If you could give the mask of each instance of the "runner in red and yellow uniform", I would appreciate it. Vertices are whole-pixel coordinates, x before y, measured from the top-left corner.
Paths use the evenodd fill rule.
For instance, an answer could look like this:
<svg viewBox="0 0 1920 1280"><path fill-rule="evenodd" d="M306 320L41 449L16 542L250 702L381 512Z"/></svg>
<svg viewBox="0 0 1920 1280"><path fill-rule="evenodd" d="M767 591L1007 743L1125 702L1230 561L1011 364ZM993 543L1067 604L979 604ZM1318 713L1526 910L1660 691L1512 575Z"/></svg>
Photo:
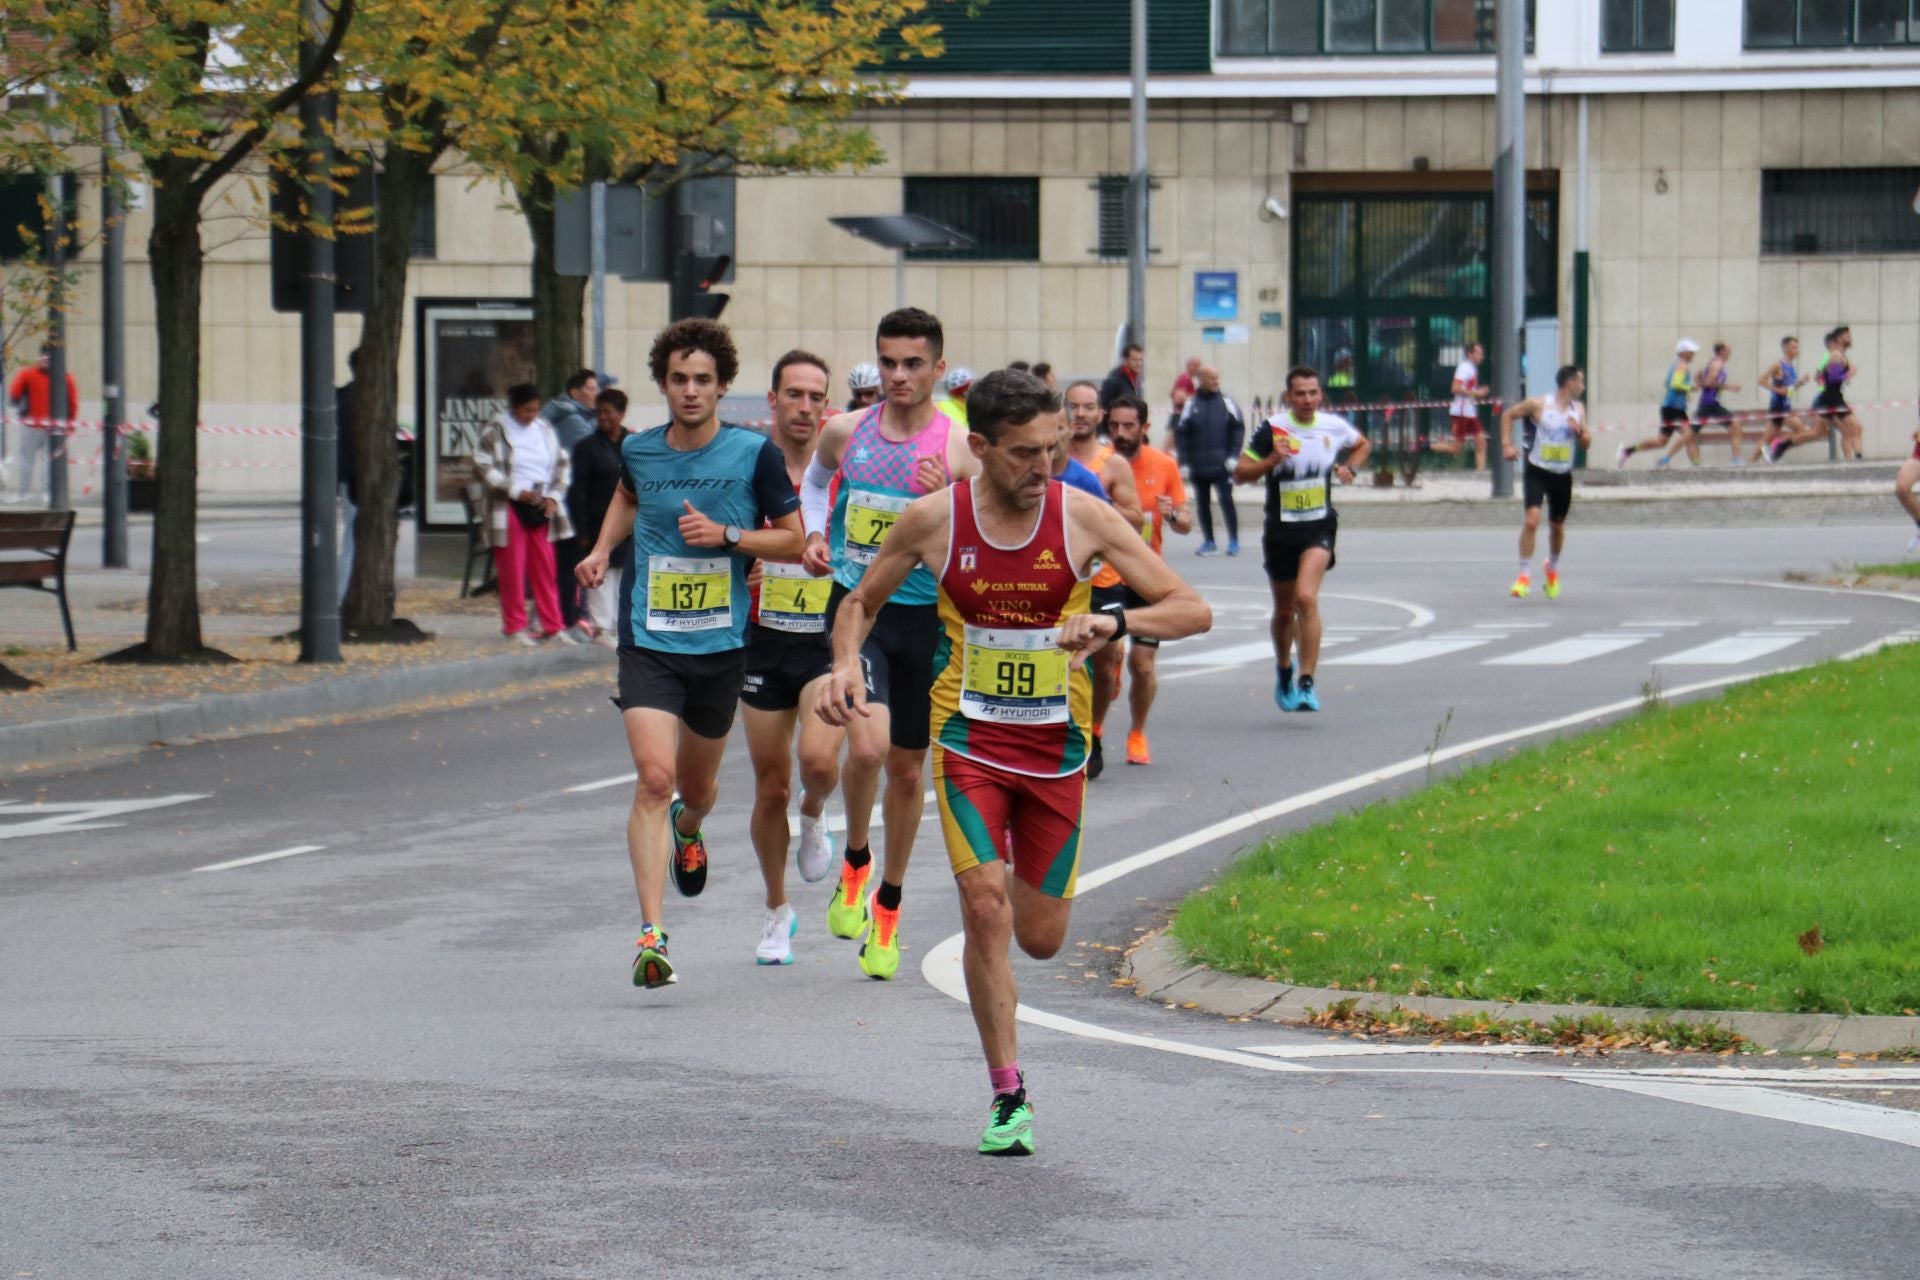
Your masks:
<svg viewBox="0 0 1920 1280"><path fill-rule="evenodd" d="M1093 651L1128 634L1173 640L1208 630L1212 613L1112 507L1051 479L1060 399L1029 373L1001 369L976 382L968 395L969 445L983 473L907 506L858 585L842 599L833 632L834 670L819 712L829 723L847 724L868 714L861 650L877 611L920 565L937 575L941 634L935 651L932 702L933 771L943 830L964 909L966 982L995 1098L980 1150L989 1154L1032 1154L1031 1112L1016 1058L1017 992L1008 953L1011 938L1036 959L1054 955L1064 940L1077 873L1086 762L1091 736L1091 684L1084 664ZM1146 603L1139 608L1092 613L1089 577L1094 559L1110 561Z"/></svg>

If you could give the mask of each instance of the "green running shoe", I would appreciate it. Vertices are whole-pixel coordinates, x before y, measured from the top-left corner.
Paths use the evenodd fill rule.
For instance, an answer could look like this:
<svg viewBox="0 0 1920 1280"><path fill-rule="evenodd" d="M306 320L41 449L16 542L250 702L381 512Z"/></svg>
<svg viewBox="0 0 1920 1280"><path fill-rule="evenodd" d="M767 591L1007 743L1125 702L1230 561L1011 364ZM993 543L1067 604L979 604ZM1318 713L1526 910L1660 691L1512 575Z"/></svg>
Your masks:
<svg viewBox="0 0 1920 1280"><path fill-rule="evenodd" d="M843 857L841 861L839 881L830 900L827 916L827 928L833 936L845 939L858 938L869 922L866 888L874 870L874 863L870 860L856 871Z"/></svg>
<svg viewBox="0 0 1920 1280"><path fill-rule="evenodd" d="M677 824L684 809L683 803L677 796L670 804L669 823L674 848L670 866L675 886L682 896L691 897L699 895L706 885L708 860L703 834L698 831L689 836L682 836Z"/></svg>
<svg viewBox="0 0 1920 1280"><path fill-rule="evenodd" d="M996 1095L991 1105L990 1119L978 1148L981 1153L994 1156L1030 1156L1035 1152L1032 1128L1033 1112L1024 1088L1013 1093Z"/></svg>
<svg viewBox="0 0 1920 1280"><path fill-rule="evenodd" d="M859 961L862 971L875 980L889 980L897 973L900 962L900 950L897 938L900 908L888 909L877 904L877 893L867 902L872 926L859 952Z"/></svg>
<svg viewBox="0 0 1920 1280"><path fill-rule="evenodd" d="M677 982L677 976L667 954L667 934L648 924L637 942L639 950L633 965L632 982L637 986L654 989Z"/></svg>

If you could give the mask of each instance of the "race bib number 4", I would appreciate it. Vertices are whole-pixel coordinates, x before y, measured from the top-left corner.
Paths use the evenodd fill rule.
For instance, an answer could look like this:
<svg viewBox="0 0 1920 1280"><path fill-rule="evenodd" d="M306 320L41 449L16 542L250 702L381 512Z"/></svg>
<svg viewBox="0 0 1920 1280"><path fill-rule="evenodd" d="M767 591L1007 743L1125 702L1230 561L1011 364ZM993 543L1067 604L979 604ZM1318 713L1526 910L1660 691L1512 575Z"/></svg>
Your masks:
<svg viewBox="0 0 1920 1280"><path fill-rule="evenodd" d="M1281 518L1283 522L1297 522L1319 520L1328 512L1325 480L1318 477L1306 480L1283 482L1279 488Z"/></svg>
<svg viewBox="0 0 1920 1280"><path fill-rule="evenodd" d="M849 495L845 518L845 556L856 564L870 564L901 514L913 499L909 496L884 494L855 488Z"/></svg>
<svg viewBox="0 0 1920 1280"><path fill-rule="evenodd" d="M1057 647L1058 629L996 629L967 626L964 635L964 659L960 709L968 719L1006 724L1035 725L1063 723L1068 719L1069 655Z"/></svg>
<svg viewBox="0 0 1920 1280"><path fill-rule="evenodd" d="M826 629L826 614L832 586L832 578L815 578L797 565L763 562L760 596L759 622L762 627L794 633L823 633Z"/></svg>
<svg viewBox="0 0 1920 1280"><path fill-rule="evenodd" d="M694 559L652 555L649 559L646 629L654 632L681 633L723 629L732 624L731 596L732 568L728 557Z"/></svg>

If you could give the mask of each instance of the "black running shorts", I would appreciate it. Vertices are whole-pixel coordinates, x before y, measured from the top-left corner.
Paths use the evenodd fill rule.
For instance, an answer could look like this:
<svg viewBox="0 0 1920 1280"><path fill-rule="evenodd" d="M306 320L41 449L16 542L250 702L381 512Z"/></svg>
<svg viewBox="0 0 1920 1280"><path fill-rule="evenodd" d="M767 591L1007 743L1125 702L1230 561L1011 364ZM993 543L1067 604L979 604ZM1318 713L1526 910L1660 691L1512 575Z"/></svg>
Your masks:
<svg viewBox="0 0 1920 1280"><path fill-rule="evenodd" d="M724 738L730 732L744 677L745 649L737 649L708 654L682 654L623 644L618 650L618 696L616 703L622 710L655 709L673 713L697 735L711 739Z"/></svg>
<svg viewBox="0 0 1920 1280"><path fill-rule="evenodd" d="M749 626L741 701L753 709L772 712L795 709L799 704L801 692L811 682L830 673L832 663L829 633L795 633L753 625Z"/></svg>
<svg viewBox="0 0 1920 1280"><path fill-rule="evenodd" d="M890 745L906 750L926 750L930 741L930 708L934 654L942 632L937 604L905 605L883 604L861 653L869 699L886 706L890 714ZM829 603L828 616L830 634L841 602L849 591L836 581Z"/></svg>
<svg viewBox="0 0 1920 1280"><path fill-rule="evenodd" d="M1543 469L1529 461L1525 465L1523 481L1524 507L1529 510L1546 505L1550 522L1556 524L1564 523L1571 506L1573 479L1571 472L1559 473Z"/></svg>
<svg viewBox="0 0 1920 1280"><path fill-rule="evenodd" d="M1273 582L1291 582L1298 578L1300 559L1304 552L1315 547L1324 548L1329 554L1328 570L1336 564L1337 517L1296 525L1269 524L1263 533L1262 543L1266 575Z"/></svg>

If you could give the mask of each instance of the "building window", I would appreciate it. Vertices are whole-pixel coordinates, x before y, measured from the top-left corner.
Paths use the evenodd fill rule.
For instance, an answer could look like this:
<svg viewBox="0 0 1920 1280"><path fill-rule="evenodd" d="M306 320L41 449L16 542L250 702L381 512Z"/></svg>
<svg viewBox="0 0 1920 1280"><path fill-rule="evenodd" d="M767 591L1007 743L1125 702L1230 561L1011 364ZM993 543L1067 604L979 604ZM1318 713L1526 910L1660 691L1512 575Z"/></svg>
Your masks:
<svg viewBox="0 0 1920 1280"><path fill-rule="evenodd" d="M1459 53L1489 53L1494 50L1494 0L1219 0L1219 52L1224 56L1390 56ZM1535 0L1527 0L1526 35L1528 52L1533 50Z"/></svg>
<svg viewBox="0 0 1920 1280"><path fill-rule="evenodd" d="M1745 11L1745 46L1750 49L1860 47L1881 47L1920 44L1920 0L1747 0Z"/></svg>
<svg viewBox="0 0 1920 1280"><path fill-rule="evenodd" d="M1129 179L1127 174L1102 174L1094 184L1098 198L1095 256L1105 260L1124 260L1128 253L1126 204ZM1156 252L1151 248L1152 222L1152 193L1160 184L1149 177L1147 229L1149 253Z"/></svg>
<svg viewBox="0 0 1920 1280"><path fill-rule="evenodd" d="M908 250L907 258L917 261L1037 261L1039 257L1039 181L1037 177L908 177L904 181L904 211L929 218L968 235L975 243L965 248Z"/></svg>
<svg viewBox="0 0 1920 1280"><path fill-rule="evenodd" d="M1674 48L1674 0L1603 0L1601 19L1601 52L1671 52Z"/></svg>
<svg viewBox="0 0 1920 1280"><path fill-rule="evenodd" d="M437 177L429 176L428 180L423 184L416 200L411 235L410 258L431 260L437 258Z"/></svg>
<svg viewBox="0 0 1920 1280"><path fill-rule="evenodd" d="M1764 255L1880 255L1896 253L1920 253L1920 216L1915 216L1914 203L1920 196L1920 167L1768 170L1762 174L1761 249Z"/></svg>

